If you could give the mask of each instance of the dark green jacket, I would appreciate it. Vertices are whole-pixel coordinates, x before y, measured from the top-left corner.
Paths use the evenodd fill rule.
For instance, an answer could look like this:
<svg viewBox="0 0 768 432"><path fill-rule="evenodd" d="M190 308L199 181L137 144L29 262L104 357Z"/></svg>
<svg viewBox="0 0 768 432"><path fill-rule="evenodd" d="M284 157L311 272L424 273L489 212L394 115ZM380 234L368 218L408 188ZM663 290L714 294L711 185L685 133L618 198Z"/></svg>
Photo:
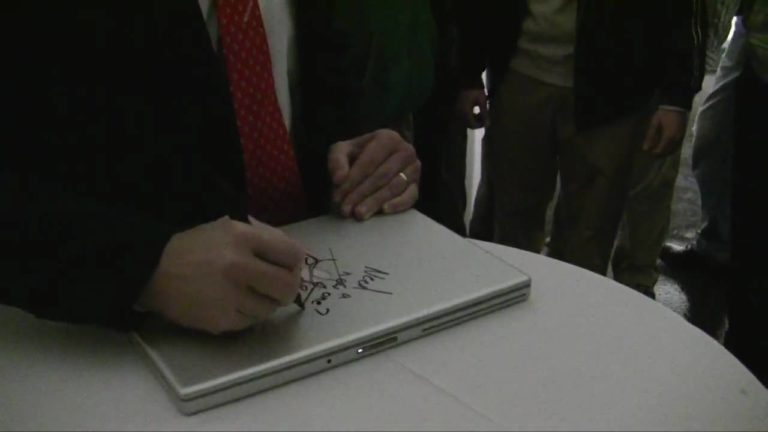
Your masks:
<svg viewBox="0 0 768 432"><path fill-rule="evenodd" d="M325 156L330 145L339 140L346 139L384 127L397 128L427 99L431 90L434 72L435 29L428 0L315 0L295 2L297 23L297 44L299 63L299 101L294 121L296 138L299 142L299 159L305 173L326 169ZM306 185L311 197L327 201L327 184L315 183ZM313 208L323 203L313 203Z"/></svg>

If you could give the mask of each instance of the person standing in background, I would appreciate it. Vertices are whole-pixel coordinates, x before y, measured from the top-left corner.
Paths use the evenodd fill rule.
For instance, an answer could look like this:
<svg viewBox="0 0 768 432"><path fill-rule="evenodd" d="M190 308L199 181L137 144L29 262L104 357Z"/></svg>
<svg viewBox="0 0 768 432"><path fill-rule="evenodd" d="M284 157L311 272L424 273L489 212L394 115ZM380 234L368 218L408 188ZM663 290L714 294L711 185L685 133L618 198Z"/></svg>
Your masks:
<svg viewBox="0 0 768 432"><path fill-rule="evenodd" d="M700 87L703 71L703 4L698 0L673 2L662 1L618 2L595 0L552 0L548 1L463 2L460 63L465 92L459 98L464 117L469 119L476 108L485 113L485 91L480 75L487 67L489 91L488 126L483 151L483 173L480 186L491 193L478 192L477 208L487 206L492 216L492 227L479 226L473 221L470 231L491 231L495 242L540 253L545 243L545 213L554 193L558 174L561 184L550 247L551 256L605 275L631 184L630 174L637 152L646 152L646 159L663 158L679 152L692 99Z"/></svg>
<svg viewBox="0 0 768 432"><path fill-rule="evenodd" d="M736 84L735 105L735 133L733 155L732 188L732 237L731 260L732 264L731 283L728 294L728 328L725 338L725 346L757 376L764 385L768 385L768 277L765 271L765 247L768 242L768 232L765 228L768 212L763 202L765 198L765 183L761 181L766 157L766 114L768 110L768 0L742 0L739 11L746 31L745 57L742 72Z"/></svg>
<svg viewBox="0 0 768 432"><path fill-rule="evenodd" d="M730 36L724 44L722 54L710 93L706 95L697 114L693 128L693 142L692 169L699 188L701 200L702 224L693 241L681 246L671 243L665 244L660 255L663 262L670 267L706 274L717 269L723 270L730 262L731 250L731 175L734 132L735 96L736 84L743 68L745 53L746 31L741 17L734 17Z"/></svg>

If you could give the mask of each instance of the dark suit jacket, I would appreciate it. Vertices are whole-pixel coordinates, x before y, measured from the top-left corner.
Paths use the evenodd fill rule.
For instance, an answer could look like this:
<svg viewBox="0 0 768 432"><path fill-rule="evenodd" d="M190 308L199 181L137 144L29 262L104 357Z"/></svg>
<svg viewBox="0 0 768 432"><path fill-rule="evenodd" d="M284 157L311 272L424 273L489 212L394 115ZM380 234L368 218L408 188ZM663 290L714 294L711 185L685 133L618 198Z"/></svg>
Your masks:
<svg viewBox="0 0 768 432"><path fill-rule="evenodd" d="M3 141L0 159L0 245L2 249L0 289L0 302L26 309L43 318L124 327L132 322L131 306L150 277L166 243L173 234L224 215L243 216L243 171L236 128L221 62L215 56L196 1L134 1L16 2L7 4L6 27L3 73L10 74L0 80L5 108L2 118Z"/></svg>
<svg viewBox="0 0 768 432"><path fill-rule="evenodd" d="M579 0L575 52L574 91L576 107L575 114L578 128L584 129L606 123L649 106L654 99L660 104L690 108L693 97L700 88L703 77L706 28L706 15L703 0L688 1L668 0ZM478 88L482 86L481 73L487 69L491 97L509 68L509 62L516 49L523 21L528 13L528 0L458 0L459 16L459 45L460 77L464 88Z"/></svg>

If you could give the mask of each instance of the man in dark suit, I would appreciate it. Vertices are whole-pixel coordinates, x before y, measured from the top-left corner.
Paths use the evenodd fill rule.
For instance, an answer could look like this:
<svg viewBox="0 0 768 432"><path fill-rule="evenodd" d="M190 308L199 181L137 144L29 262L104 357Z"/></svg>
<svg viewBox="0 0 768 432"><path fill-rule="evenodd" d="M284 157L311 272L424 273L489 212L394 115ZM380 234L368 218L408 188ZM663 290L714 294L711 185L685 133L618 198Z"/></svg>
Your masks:
<svg viewBox="0 0 768 432"><path fill-rule="evenodd" d="M268 51L239 52L233 41L259 36L256 46L267 47L258 1L220 0L220 49L215 53L197 1L158 2L139 0L128 2L19 2L10 7L5 70L10 75L1 81L8 109L2 119L6 137L0 157L0 243L4 250L0 302L28 310L42 318L130 329L142 311L153 312L181 325L214 333L242 329L292 301L297 292L304 249L277 229L255 220L245 224L247 215L279 224L323 211L312 207L286 218L264 206L299 207L298 202L278 198L288 183L277 182L277 192L252 181L269 171L269 163L253 164L264 150L252 129L264 129L254 118L281 119L273 84L245 97L235 91L241 88L242 68L267 67L236 62L270 57ZM412 206L416 199L419 165L412 147L393 131L380 130L338 143L329 149L328 162L335 200L345 209L344 214L364 219L378 212L399 212ZM285 138L285 124L273 120L266 133ZM267 196L278 197L269 204L259 200ZM305 176L297 184L318 181ZM292 166L292 155L279 159ZM264 106L248 102L264 98Z"/></svg>

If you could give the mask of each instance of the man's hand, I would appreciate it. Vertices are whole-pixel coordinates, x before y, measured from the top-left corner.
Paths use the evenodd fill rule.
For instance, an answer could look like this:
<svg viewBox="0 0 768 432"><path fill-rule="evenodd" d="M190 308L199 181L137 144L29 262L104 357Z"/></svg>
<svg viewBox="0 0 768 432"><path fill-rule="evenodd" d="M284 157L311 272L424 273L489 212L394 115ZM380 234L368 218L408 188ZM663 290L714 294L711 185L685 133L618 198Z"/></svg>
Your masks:
<svg viewBox="0 0 768 432"><path fill-rule="evenodd" d="M177 324L215 334L243 329L271 315L277 307L291 304L297 294L300 284L300 273L305 254L303 249L279 230L257 222L253 226L225 218L176 234L166 246L154 275L137 304L138 308L156 313Z"/></svg>
<svg viewBox="0 0 768 432"><path fill-rule="evenodd" d="M679 111L660 108L653 116L643 144L643 150L659 157L668 155L678 150L682 144L685 135L687 122L687 113Z"/></svg>
<svg viewBox="0 0 768 432"><path fill-rule="evenodd" d="M380 211L388 214L401 212L412 207L418 199L421 164L412 145L408 143L395 131L383 129L350 140L338 142L331 147L328 158L329 172L334 186L333 199L343 217L352 216L359 220L365 220Z"/></svg>
<svg viewBox="0 0 768 432"><path fill-rule="evenodd" d="M470 90L464 90L459 93L456 104L456 108L459 118L463 120L467 128L473 129L477 129L488 126L489 122L488 111L488 103L486 94L483 89L474 89ZM477 108L478 112L474 112Z"/></svg>

